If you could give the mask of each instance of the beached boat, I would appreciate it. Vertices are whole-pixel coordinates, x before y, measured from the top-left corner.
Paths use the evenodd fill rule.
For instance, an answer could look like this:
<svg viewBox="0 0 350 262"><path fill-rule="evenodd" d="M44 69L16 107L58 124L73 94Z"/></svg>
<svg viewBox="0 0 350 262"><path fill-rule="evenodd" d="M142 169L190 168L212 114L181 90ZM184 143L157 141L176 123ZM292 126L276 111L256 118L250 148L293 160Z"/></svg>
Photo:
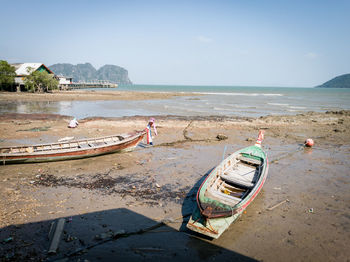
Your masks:
<svg viewBox="0 0 350 262"><path fill-rule="evenodd" d="M0 160L2 164L15 163L40 162L64 160L82 158L123 151L130 151L138 145L146 133L145 131L136 131L136 132L124 134L108 136L96 138L85 139L62 142L46 144L6 147L0 147Z"/></svg>
<svg viewBox="0 0 350 262"><path fill-rule="evenodd" d="M197 193L197 204L187 225L187 228L213 238L218 238L242 213L258 194L261 190L266 179L268 171L268 161L266 153L261 148L261 143L263 139L263 132L260 130L258 139L255 145L241 149L231 155L225 159L215 168L211 172L203 182L200 187Z"/></svg>

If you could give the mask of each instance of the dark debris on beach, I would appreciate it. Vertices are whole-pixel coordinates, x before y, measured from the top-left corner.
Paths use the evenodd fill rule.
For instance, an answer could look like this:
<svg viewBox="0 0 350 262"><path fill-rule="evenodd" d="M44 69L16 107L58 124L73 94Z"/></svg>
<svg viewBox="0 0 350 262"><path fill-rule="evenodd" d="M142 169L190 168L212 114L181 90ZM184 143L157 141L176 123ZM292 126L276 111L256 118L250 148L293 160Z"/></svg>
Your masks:
<svg viewBox="0 0 350 262"><path fill-rule="evenodd" d="M54 187L64 186L70 188L77 188L90 190L100 194L109 195L115 194L120 196L123 198L127 196L135 197L135 199L151 206L159 204L159 201L172 201L176 203L181 203L187 196L187 192L189 192L190 188L189 186L178 188L171 184L167 184L160 186L152 180L148 178L142 179L135 174L130 174L126 176L119 176L115 178L111 177L109 173L104 174L97 174L92 176L84 175L79 175L74 178L68 177L61 177L50 174L41 174L36 176L33 185L37 186Z"/></svg>

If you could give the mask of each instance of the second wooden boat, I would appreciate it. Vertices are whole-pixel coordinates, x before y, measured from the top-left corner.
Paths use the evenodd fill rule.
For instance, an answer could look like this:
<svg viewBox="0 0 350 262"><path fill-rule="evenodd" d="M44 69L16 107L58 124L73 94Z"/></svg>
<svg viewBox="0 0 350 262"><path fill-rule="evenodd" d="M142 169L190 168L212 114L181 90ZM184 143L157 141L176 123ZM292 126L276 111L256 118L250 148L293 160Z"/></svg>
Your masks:
<svg viewBox="0 0 350 262"><path fill-rule="evenodd" d="M0 160L2 164L15 163L38 162L65 160L89 157L105 154L133 150L141 141L146 133L145 131L138 131L130 133L88 139L84 139L72 141L47 144L41 144L26 146L0 147Z"/></svg>
<svg viewBox="0 0 350 262"><path fill-rule="evenodd" d="M268 161L266 153L261 148L261 143L263 139L263 132L260 130L258 139L255 145L241 149L231 155L225 159L209 174L200 187L197 193L197 204L187 225L187 228L213 238L218 238L242 213L255 198L261 190L266 179L268 171Z"/></svg>

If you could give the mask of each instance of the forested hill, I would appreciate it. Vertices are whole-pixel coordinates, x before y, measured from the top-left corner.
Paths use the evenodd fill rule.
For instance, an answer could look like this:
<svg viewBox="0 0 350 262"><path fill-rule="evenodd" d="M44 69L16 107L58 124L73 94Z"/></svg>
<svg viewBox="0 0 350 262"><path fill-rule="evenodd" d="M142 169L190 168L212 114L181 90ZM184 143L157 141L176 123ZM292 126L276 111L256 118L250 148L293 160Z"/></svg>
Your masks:
<svg viewBox="0 0 350 262"><path fill-rule="evenodd" d="M132 84L128 76L128 71L121 67L114 65L105 65L97 70L89 63L73 65L68 63L58 63L60 64L55 64L48 67L57 75L62 75L66 77L72 77L74 82L84 81L105 80L109 81L113 83L122 84Z"/></svg>
<svg viewBox="0 0 350 262"><path fill-rule="evenodd" d="M345 74L336 77L322 84L323 85L315 86L318 88L350 88L350 74Z"/></svg>

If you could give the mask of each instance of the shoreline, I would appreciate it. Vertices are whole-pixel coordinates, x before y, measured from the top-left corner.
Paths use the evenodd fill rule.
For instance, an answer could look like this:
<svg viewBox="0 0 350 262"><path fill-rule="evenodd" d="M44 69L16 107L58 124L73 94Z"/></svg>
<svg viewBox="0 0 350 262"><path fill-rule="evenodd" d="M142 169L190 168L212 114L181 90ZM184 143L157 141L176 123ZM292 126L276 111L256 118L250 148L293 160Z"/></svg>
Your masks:
<svg viewBox="0 0 350 262"><path fill-rule="evenodd" d="M26 101L30 102L47 101L100 101L107 100L105 101L114 100L142 100L165 99L169 99L174 97L183 96L200 96L200 94L196 94L189 92L174 92L164 93L160 92L128 91L106 91L84 90L70 90L68 91L54 91L51 93L40 93L18 92L0 92L0 101Z"/></svg>

